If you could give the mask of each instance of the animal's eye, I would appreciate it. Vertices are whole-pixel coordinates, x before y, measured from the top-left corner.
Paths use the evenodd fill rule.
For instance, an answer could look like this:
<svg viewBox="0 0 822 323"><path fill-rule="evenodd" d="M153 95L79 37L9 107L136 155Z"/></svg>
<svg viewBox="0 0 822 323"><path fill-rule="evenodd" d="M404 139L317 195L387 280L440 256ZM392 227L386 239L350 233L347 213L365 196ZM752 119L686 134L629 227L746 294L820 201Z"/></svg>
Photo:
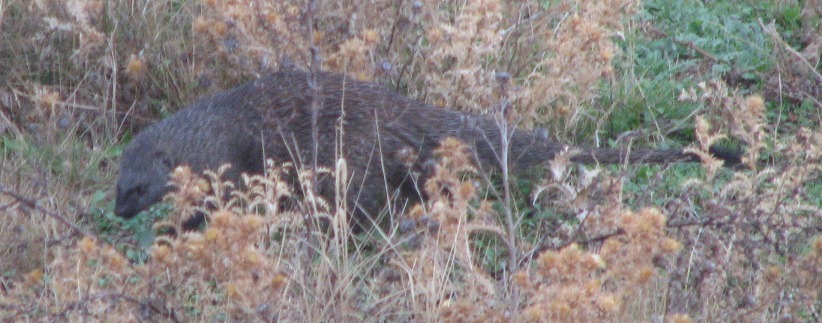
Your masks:
<svg viewBox="0 0 822 323"><path fill-rule="evenodd" d="M127 192L127 195L142 195L145 191L145 187L144 185L140 185L132 188Z"/></svg>

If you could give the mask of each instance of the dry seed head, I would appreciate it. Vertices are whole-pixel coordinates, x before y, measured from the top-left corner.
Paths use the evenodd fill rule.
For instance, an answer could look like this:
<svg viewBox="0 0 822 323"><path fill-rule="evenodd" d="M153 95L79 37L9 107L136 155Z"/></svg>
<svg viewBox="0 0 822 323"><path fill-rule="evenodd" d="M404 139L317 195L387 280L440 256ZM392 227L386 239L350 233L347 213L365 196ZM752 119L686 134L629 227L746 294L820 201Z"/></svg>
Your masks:
<svg viewBox="0 0 822 323"><path fill-rule="evenodd" d="M197 193L205 193L210 191L211 189L211 184L207 180L200 178L196 183L195 189Z"/></svg>
<svg viewBox="0 0 822 323"><path fill-rule="evenodd" d="M581 249L580 249L578 244L575 243L563 249L560 253L560 262L564 264L571 264L578 263L583 254Z"/></svg>
<svg viewBox="0 0 822 323"><path fill-rule="evenodd" d="M214 228L210 228L205 231L203 235L206 241L213 242L218 240L222 240L222 232L219 230Z"/></svg>
<svg viewBox="0 0 822 323"><path fill-rule="evenodd" d="M523 316L523 317L528 319L525 321L534 322L538 322L544 319L545 314L546 314L544 309L542 307L538 306L530 306L525 312Z"/></svg>
<svg viewBox="0 0 822 323"><path fill-rule="evenodd" d="M253 232L259 228L261 227L264 222L263 218L259 216L253 215L247 215L243 217L243 222L245 231L249 232Z"/></svg>
<svg viewBox="0 0 822 323"><path fill-rule="evenodd" d="M604 34L602 28L597 24L589 20L585 20L585 23L581 25L582 30L585 35L589 38L588 40L593 42L600 41Z"/></svg>
<svg viewBox="0 0 822 323"><path fill-rule="evenodd" d="M667 322L672 323L692 323L692 319L686 314L674 314L667 319Z"/></svg>
<svg viewBox="0 0 822 323"><path fill-rule="evenodd" d="M203 33L207 32L212 23L211 22L211 21L202 17L197 17L192 24L192 29L197 33Z"/></svg>
<svg viewBox="0 0 822 323"><path fill-rule="evenodd" d="M760 95L757 94L749 96L745 99L745 106L748 112L755 116L761 115L765 110L765 106L764 99Z"/></svg>
<svg viewBox="0 0 822 323"><path fill-rule="evenodd" d="M589 270L599 270L604 269L606 268L606 264L605 262L599 254L593 254L588 257L586 262L589 266L588 267Z"/></svg>
<svg viewBox="0 0 822 323"><path fill-rule="evenodd" d="M517 285L522 287L526 287L526 288L531 286L531 283L529 277L528 272L524 270L522 270L513 275L513 280Z"/></svg>
<svg viewBox="0 0 822 323"><path fill-rule="evenodd" d="M604 243L600 250L599 254L604 257L606 258L610 258L615 255L619 253L620 247L620 243L615 239L609 239L604 242Z"/></svg>
<svg viewBox="0 0 822 323"><path fill-rule="evenodd" d="M682 89L677 99L678 101L685 102L695 102L698 100L698 96L695 89L693 87L686 89Z"/></svg>
<svg viewBox="0 0 822 323"><path fill-rule="evenodd" d="M547 251L540 255L538 259L539 269L543 274L545 276L549 274L558 268L560 264L559 256L556 252L552 251Z"/></svg>
<svg viewBox="0 0 822 323"><path fill-rule="evenodd" d="M764 280L767 282L772 284L777 282L780 278L782 273L782 269L778 266L774 265L768 267L765 271L764 276Z"/></svg>
<svg viewBox="0 0 822 323"><path fill-rule="evenodd" d="M474 191L475 187L474 186L471 182L467 181L465 181L460 185L459 194L459 198L463 200L470 200L474 195Z"/></svg>
<svg viewBox="0 0 822 323"><path fill-rule="evenodd" d="M188 179L192 177L193 175L190 168L186 166L177 166L172 173L172 180L175 182L183 182Z"/></svg>
<svg viewBox="0 0 822 323"><path fill-rule="evenodd" d="M460 140L453 137L447 137L441 141L440 145L436 151L439 156L447 155L451 154L451 152L464 150L466 147Z"/></svg>
<svg viewBox="0 0 822 323"><path fill-rule="evenodd" d="M280 289L284 287L287 284L288 280L286 275L282 274L277 274L272 278L271 282L271 286L275 289Z"/></svg>
<svg viewBox="0 0 822 323"><path fill-rule="evenodd" d="M818 236L813 242L812 245L812 253L817 257L822 257L822 236Z"/></svg>
<svg viewBox="0 0 822 323"><path fill-rule="evenodd" d="M572 313L572 309L571 308L567 302L562 302L560 303L551 303L550 307L553 313L558 316L561 317L567 317ZM571 293L575 292L574 287L572 287L565 291Z"/></svg>
<svg viewBox="0 0 822 323"><path fill-rule="evenodd" d="M559 116L563 117L567 117L571 115L571 114L574 110L569 106L565 104L560 104L556 109L556 114Z"/></svg>
<svg viewBox="0 0 822 323"><path fill-rule="evenodd" d="M286 10L287 14L290 16L297 16L299 15L301 10L300 7L293 5L289 5Z"/></svg>
<svg viewBox="0 0 822 323"><path fill-rule="evenodd" d="M409 146L405 146L396 152L396 159L402 162L407 168L411 169L418 157L416 150Z"/></svg>
<svg viewBox="0 0 822 323"><path fill-rule="evenodd" d="M696 118L695 131L697 135L697 138L711 138L710 131L710 125L706 119L702 116L697 116ZM708 143L703 143L703 148L706 147Z"/></svg>
<svg viewBox="0 0 822 323"><path fill-rule="evenodd" d="M649 224L655 228L661 229L665 227L666 219L664 215L656 208L646 208L641 211L641 215L646 218L649 222Z"/></svg>
<svg viewBox="0 0 822 323"><path fill-rule="evenodd" d="M593 279L584 284L584 290L587 295L593 295L599 292L602 286L602 281L598 279Z"/></svg>
<svg viewBox="0 0 822 323"><path fill-rule="evenodd" d="M266 22L269 24L276 25L281 23L281 19L279 15L277 13L273 12L269 12L267 16L266 14Z"/></svg>
<svg viewBox="0 0 822 323"><path fill-rule="evenodd" d="M209 27L208 29L214 37L222 38L226 35L228 30L228 26L225 22L221 21L214 21Z"/></svg>
<svg viewBox="0 0 822 323"><path fill-rule="evenodd" d="M582 18L577 14L576 13L571 17L570 22L572 26L577 26L582 22Z"/></svg>
<svg viewBox="0 0 822 323"><path fill-rule="evenodd" d="M48 109L52 109L58 104L60 100L60 96L58 92L45 88L41 88L36 90L33 98L35 102L39 104L41 108Z"/></svg>
<svg viewBox="0 0 822 323"><path fill-rule="evenodd" d="M214 213L211 217L210 226L217 228L224 228L228 226L233 217L233 213L226 211L220 211Z"/></svg>
<svg viewBox="0 0 822 323"><path fill-rule="evenodd" d="M153 249L151 254L153 259L159 262L164 262L171 253L171 248L167 245L164 244L160 245L155 245Z"/></svg>
<svg viewBox="0 0 822 323"><path fill-rule="evenodd" d="M612 312L616 311L619 307L619 302L614 295L609 294L605 294L598 297L597 302L598 307L603 311L608 312Z"/></svg>
<svg viewBox="0 0 822 323"><path fill-rule="evenodd" d="M246 265L244 269L250 269L257 265L261 264L263 261L263 259L259 253L251 247L248 247L243 253L242 260L243 258L244 265Z"/></svg>
<svg viewBox="0 0 822 323"><path fill-rule="evenodd" d="M613 50L609 48L602 48L600 51L600 56L601 54L602 58L608 61L612 60L614 56Z"/></svg>
<svg viewBox="0 0 822 323"><path fill-rule="evenodd" d="M446 106L447 102L444 98L440 97L441 98L438 98L433 102L434 106L439 107L441 108Z"/></svg>
<svg viewBox="0 0 822 323"><path fill-rule="evenodd" d="M646 283L653 277L654 273L653 268L645 266L646 267L641 268L637 273L636 279L637 283L644 284Z"/></svg>
<svg viewBox="0 0 822 323"><path fill-rule="evenodd" d="M230 283L225 285L226 296L230 298L235 298L241 295L239 291L239 287L235 284L234 283Z"/></svg>
<svg viewBox="0 0 822 323"><path fill-rule="evenodd" d="M370 29L363 32L362 39L368 44L372 44L376 43L379 39L379 33L372 29Z"/></svg>
<svg viewBox="0 0 822 323"><path fill-rule="evenodd" d="M673 253L677 252L681 249L682 245L680 242L672 238L666 238L660 243L660 247L663 252L668 253Z"/></svg>
<svg viewBox="0 0 822 323"><path fill-rule="evenodd" d="M324 33L321 31L315 31L312 38L314 43L320 43L323 41L324 37Z"/></svg>
<svg viewBox="0 0 822 323"><path fill-rule="evenodd" d="M434 44L438 43L442 40L444 33L442 29L437 27L434 27L429 30L428 34L428 38L430 42Z"/></svg>
<svg viewBox="0 0 822 323"><path fill-rule="evenodd" d="M103 7L103 3L100 1L75 0L73 1L69 1L65 4L68 11L75 20L83 25L87 25L90 21L90 17L98 15L100 11Z"/></svg>
<svg viewBox="0 0 822 323"><path fill-rule="evenodd" d="M120 253L110 246L106 246L103 251L103 254L108 262L109 262L109 266L113 269L118 270L123 268L128 262Z"/></svg>
<svg viewBox="0 0 822 323"><path fill-rule="evenodd" d="M411 210L408 214L410 217L416 221L418 221L423 218L426 214L426 213L422 205L418 204L417 204L413 206Z"/></svg>
<svg viewBox="0 0 822 323"><path fill-rule="evenodd" d="M195 232L191 232L193 233L186 233L185 236L186 234L185 246L188 247L193 250L199 248L201 248L206 242L206 241L202 234Z"/></svg>
<svg viewBox="0 0 822 323"><path fill-rule="evenodd" d="M144 62L142 58L132 54L129 59L126 65L126 74L132 79L138 79L142 78L145 74L146 70Z"/></svg>
<svg viewBox="0 0 822 323"><path fill-rule="evenodd" d="M79 241L78 244L79 250L84 254L88 255L89 254L93 252L97 249L94 240L88 237L86 237Z"/></svg>
<svg viewBox="0 0 822 323"><path fill-rule="evenodd" d="M26 283L33 286L33 285L37 285L41 283L44 275L43 271L40 269L35 269L25 274L25 279Z"/></svg>
<svg viewBox="0 0 822 323"><path fill-rule="evenodd" d="M628 229L642 236L646 236L651 234L654 232L656 228L653 224L653 222L645 218L643 218L638 220L638 225L634 227Z"/></svg>
<svg viewBox="0 0 822 323"><path fill-rule="evenodd" d="M620 220L619 219L621 227L631 228L636 226L638 221L638 219L633 213L626 211L626 213L622 216Z"/></svg>
<svg viewBox="0 0 822 323"><path fill-rule="evenodd" d="M355 74L355 78L360 81L367 81L371 79L371 74L364 71L361 71Z"/></svg>

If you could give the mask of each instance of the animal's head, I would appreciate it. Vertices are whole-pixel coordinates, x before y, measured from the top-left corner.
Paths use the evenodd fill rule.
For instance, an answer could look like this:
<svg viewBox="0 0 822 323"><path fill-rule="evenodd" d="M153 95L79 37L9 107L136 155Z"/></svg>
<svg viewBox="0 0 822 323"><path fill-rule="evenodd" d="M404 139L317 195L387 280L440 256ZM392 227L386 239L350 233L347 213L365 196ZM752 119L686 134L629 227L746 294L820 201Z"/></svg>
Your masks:
<svg viewBox="0 0 822 323"><path fill-rule="evenodd" d="M120 165L120 175L116 189L115 215L126 218L131 218L152 205L161 201L165 194L173 188L169 185L170 173L175 166L166 152L157 149L145 140L138 142L140 138L136 138L124 153Z"/></svg>

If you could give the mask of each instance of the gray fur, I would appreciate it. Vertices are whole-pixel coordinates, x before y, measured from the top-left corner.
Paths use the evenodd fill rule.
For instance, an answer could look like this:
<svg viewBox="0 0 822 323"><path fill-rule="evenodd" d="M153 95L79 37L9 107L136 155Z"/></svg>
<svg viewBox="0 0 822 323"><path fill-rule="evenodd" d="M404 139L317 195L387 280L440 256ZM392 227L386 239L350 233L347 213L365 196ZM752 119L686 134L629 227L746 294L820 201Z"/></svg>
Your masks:
<svg viewBox="0 0 822 323"><path fill-rule="evenodd" d="M278 162L292 161L299 165L310 165L312 160L311 117L312 92L308 84L309 74L297 71L284 71L259 79L194 103L172 116L148 128L135 137L124 153L121 161L115 211L120 216L131 217L160 200L168 190L168 173L177 165L187 164L195 170L215 169L226 162L234 165L226 178L236 181L241 173L261 173L264 158L272 158ZM386 203L386 196L399 196L398 202L418 200L420 195L408 173L421 170L441 140L450 136L460 138L472 148L479 164L484 169L499 169L500 134L498 125L491 119L433 107L370 83L356 81L337 74L319 73L317 77L319 111L318 118L319 136L318 165L333 166L336 159L335 151L340 119L344 128L343 153L347 160L350 181L348 196L356 220L371 222ZM548 163L557 152L563 151L565 145L548 140L544 133L515 129L510 141L509 161L513 172ZM667 162L695 159L679 150L642 150L631 152L628 162ZM598 149L584 151L571 160L577 162L619 163L625 160L625 152L613 149ZM409 149L417 154L411 170L398 154ZM330 185L319 186L326 197L332 198Z"/></svg>

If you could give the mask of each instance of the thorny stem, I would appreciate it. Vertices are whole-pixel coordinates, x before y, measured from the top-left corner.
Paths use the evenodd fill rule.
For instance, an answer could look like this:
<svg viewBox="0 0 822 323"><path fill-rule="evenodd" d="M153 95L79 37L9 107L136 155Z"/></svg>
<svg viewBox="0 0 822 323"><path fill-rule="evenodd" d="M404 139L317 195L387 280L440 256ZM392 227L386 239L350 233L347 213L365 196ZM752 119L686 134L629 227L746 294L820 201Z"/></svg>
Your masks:
<svg viewBox="0 0 822 323"><path fill-rule="evenodd" d="M394 43L394 38L396 34L400 21L401 13L401 9L403 5L404 0L400 0L396 2L395 19L393 25L392 23L389 39L385 51L386 56L390 52L391 48Z"/></svg>
<svg viewBox="0 0 822 323"><path fill-rule="evenodd" d="M399 91L403 77L405 73L409 66L413 65L415 58L419 55L421 45L420 41L422 40L424 33L421 22L420 13L420 8L422 8L412 4L413 29L417 34L413 43L415 45L411 48L412 52L410 56L409 54L407 59L400 69L396 79L395 90ZM400 4L397 6L401 6L401 2ZM393 34L392 37L393 40Z"/></svg>
<svg viewBox="0 0 822 323"><path fill-rule="evenodd" d="M311 136L312 140L311 154L310 185L308 188L312 197L316 197L318 192L317 187L318 172L319 128L318 122L320 106L320 87L317 81L317 76L320 66L320 51L316 40L314 36L315 13L318 5L316 0L311 0L306 3L304 24L307 24L306 28L308 35L306 35L311 42L310 50L309 73L307 81L310 93ZM317 207L316 199L312 198L308 206L311 210L310 215L316 215L320 212ZM308 232L313 232L313 226L316 220L316 216L309 216L305 221L307 226ZM308 248L309 258L313 258L313 248ZM311 234L307 236L310 238Z"/></svg>
<svg viewBox="0 0 822 323"><path fill-rule="evenodd" d="M311 113L312 158L311 162L312 172L312 183L311 187L312 193L317 193L317 180L318 158L319 136L319 127L318 122L320 106L320 86L317 81L317 76L320 66L320 57L318 44L313 36L314 32L314 28L315 10L317 5L316 0L310 0L307 6L307 13L306 11L309 36L312 41L310 49L311 58L309 66L310 72L308 81L309 89L311 93L311 101L310 105Z"/></svg>
<svg viewBox="0 0 822 323"><path fill-rule="evenodd" d="M512 210L511 197L509 178L509 154L510 136L508 126L506 119L507 109L509 104L507 96L507 86L510 81L510 74L504 73L498 73L496 77L500 87L500 103L495 115L498 128L499 126L501 145L500 152L501 156L500 161L502 177L503 193L507 237L506 241L509 251L509 272L512 273L516 271L518 266L519 251L516 244L517 239L515 223Z"/></svg>

